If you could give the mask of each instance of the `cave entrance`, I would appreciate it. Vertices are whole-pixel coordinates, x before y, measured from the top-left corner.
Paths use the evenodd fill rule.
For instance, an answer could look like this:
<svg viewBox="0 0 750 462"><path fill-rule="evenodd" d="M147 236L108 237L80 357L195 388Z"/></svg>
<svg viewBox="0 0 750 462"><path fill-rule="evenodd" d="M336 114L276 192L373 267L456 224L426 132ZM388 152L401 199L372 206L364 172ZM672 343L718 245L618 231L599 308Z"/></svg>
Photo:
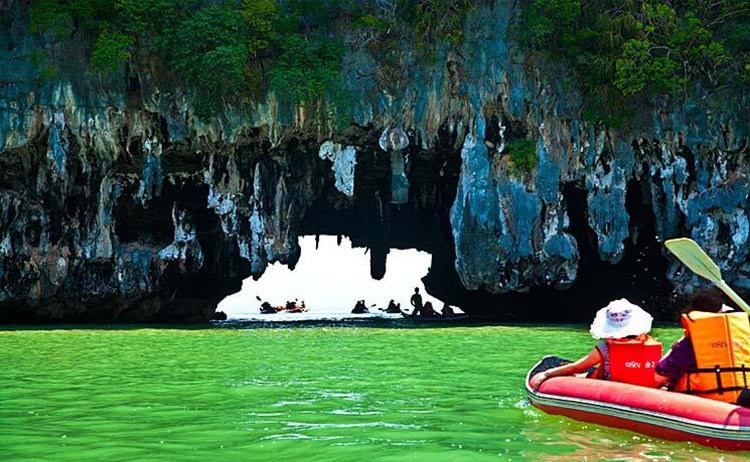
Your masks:
<svg viewBox="0 0 750 462"><path fill-rule="evenodd" d="M241 291L225 298L216 309L225 313L229 319L261 319L265 321L283 320L338 319L352 317L351 312L356 302L364 299L370 313L356 316L361 317L385 316L381 309L386 309L391 298L406 311L411 311L409 300L415 287L419 288L424 302L430 301L438 311L442 306L442 302L427 293L421 279L428 273L432 258L429 253L413 249L391 249L388 254L383 277L378 280L371 278L371 249L354 246L349 238L329 235L313 236L301 236L298 241L301 248L300 259L293 270L279 263L271 265L257 281L250 278L243 281ZM260 314L260 303L256 297L277 307L293 300L304 301L308 311L304 313L288 313Z"/></svg>

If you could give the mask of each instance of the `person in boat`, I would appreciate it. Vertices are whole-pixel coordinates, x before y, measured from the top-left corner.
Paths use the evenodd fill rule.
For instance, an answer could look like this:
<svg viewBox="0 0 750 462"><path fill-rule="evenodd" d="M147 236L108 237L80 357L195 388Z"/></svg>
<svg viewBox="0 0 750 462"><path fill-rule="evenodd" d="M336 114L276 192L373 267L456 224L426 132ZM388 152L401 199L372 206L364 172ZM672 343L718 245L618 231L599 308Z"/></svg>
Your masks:
<svg viewBox="0 0 750 462"><path fill-rule="evenodd" d="M651 329L653 317L640 307L623 298L612 302L598 311L589 331L593 338L602 340L585 356L576 361L546 370L533 378L531 384L535 391L546 380L552 377L575 375L588 372L591 377L607 380L630 381L626 374L633 372L627 370L626 364L636 358L640 363L638 369L645 375L649 382L653 382L653 369L661 354L661 345L648 335ZM644 360L644 351L650 357ZM658 344L658 350L652 347Z"/></svg>
<svg viewBox="0 0 750 462"><path fill-rule="evenodd" d="M696 293L687 309L683 310L680 316L684 331L683 337L678 340L656 365L655 372L655 380L658 386L665 386L669 390L687 393L744 406L750 406L749 376L750 366L750 349L747 345L750 340L750 323L745 312L735 312L733 307L726 305L726 301L718 290L708 289Z"/></svg>
<svg viewBox="0 0 750 462"><path fill-rule="evenodd" d="M402 313L401 306L400 308L400 303L396 304L393 299L391 299L387 307L384 311L386 313Z"/></svg>
<svg viewBox="0 0 750 462"><path fill-rule="evenodd" d="M354 314L360 314L369 313L369 312L368 308L367 308L364 300L359 300L355 305L355 306L351 313Z"/></svg>
<svg viewBox="0 0 750 462"><path fill-rule="evenodd" d="M266 301L267 302L262 302L260 309L261 314L267 314L276 313L277 309L270 304L270 303Z"/></svg>
<svg viewBox="0 0 750 462"><path fill-rule="evenodd" d="M441 310L441 313L443 317L451 317L456 315L455 311L446 303L445 302Z"/></svg>
<svg viewBox="0 0 750 462"><path fill-rule="evenodd" d="M411 316L417 316L421 312L423 308L421 295L419 293L419 288L415 288L414 293L411 297L410 302L413 307L413 312L412 310Z"/></svg>
<svg viewBox="0 0 750 462"><path fill-rule="evenodd" d="M440 317L440 315L434 308L431 302L427 301L423 306L421 313L422 318L423 317Z"/></svg>
<svg viewBox="0 0 750 462"><path fill-rule="evenodd" d="M275 313L278 311L276 307L272 306L268 301L263 302L260 297L256 295L257 300L262 302L260 306L260 313L263 314L268 314Z"/></svg>

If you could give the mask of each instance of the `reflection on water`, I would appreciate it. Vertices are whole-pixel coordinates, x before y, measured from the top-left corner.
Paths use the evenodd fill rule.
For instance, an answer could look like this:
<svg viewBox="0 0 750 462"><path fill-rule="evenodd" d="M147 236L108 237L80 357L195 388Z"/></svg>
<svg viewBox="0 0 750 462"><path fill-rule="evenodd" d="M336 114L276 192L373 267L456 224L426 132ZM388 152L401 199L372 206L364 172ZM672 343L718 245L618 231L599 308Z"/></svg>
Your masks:
<svg viewBox="0 0 750 462"><path fill-rule="evenodd" d="M0 346L3 356L0 372L0 461L212 461L216 460L257 461L491 461L748 461L748 454L721 453L693 445L665 442L543 414L529 405L523 387L524 374L542 354L553 353L572 357L587 352L592 342L584 327L423 326L419 329L330 324L310 325L291 324L283 328L264 328L260 323L238 323L198 329L126 328L122 329L0 330ZM662 340L676 339L679 330L662 331Z"/></svg>
<svg viewBox="0 0 750 462"><path fill-rule="evenodd" d="M540 450L532 449L525 454L532 460L557 462L584 461L642 462L685 461L701 462L705 461L738 462L747 460L746 456L729 454L725 454L693 444L677 444L630 433L592 425L582 424L561 417L558 422L561 430L554 438L532 429L524 432L531 441L545 441L544 447Z"/></svg>

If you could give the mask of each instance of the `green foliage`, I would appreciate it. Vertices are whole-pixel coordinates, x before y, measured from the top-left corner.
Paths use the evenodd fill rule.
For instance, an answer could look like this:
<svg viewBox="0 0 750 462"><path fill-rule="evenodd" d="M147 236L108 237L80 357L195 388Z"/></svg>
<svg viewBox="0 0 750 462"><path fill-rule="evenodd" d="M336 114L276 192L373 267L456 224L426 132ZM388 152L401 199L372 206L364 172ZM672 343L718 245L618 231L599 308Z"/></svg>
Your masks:
<svg viewBox="0 0 750 462"><path fill-rule="evenodd" d="M590 100L603 96L607 98L602 106L618 112L631 101L659 96L689 95L696 88L692 82L703 82L701 88L711 90L736 81L737 75L743 74L743 66L735 61L738 54L746 63L750 48L750 4L741 0L654 0L650 2L631 0L525 0L516 34L527 47L564 57L577 72Z"/></svg>
<svg viewBox="0 0 750 462"><path fill-rule="evenodd" d="M727 50L728 55L733 56L739 80L743 84L750 82L750 25L746 24L732 29L728 33L724 44Z"/></svg>
<svg viewBox="0 0 750 462"><path fill-rule="evenodd" d="M65 38L71 34L73 30L73 18L69 6L61 3L57 0L40 0L31 4L29 8L29 14L31 29L33 32L42 33L52 32L57 39Z"/></svg>
<svg viewBox="0 0 750 462"><path fill-rule="evenodd" d="M73 0L68 3L74 21L79 28L88 31L98 31L103 27L110 23L114 18L110 0Z"/></svg>
<svg viewBox="0 0 750 462"><path fill-rule="evenodd" d="M341 120L351 106L350 95L343 89L341 71L344 49L342 31L352 32L348 44L362 37L366 43L396 43L406 37L412 37L421 49L431 51L438 42L459 43L463 38L463 26L475 0L269 0L30 0L29 10L32 29L39 33L53 32L54 40L65 40L76 33L94 41L90 68L101 75L117 70L125 62L132 60L134 65L155 64L191 89L198 115L204 118L216 113L225 99L251 94L267 85L296 104L314 104L317 114ZM40 70L48 64L39 63Z"/></svg>
<svg viewBox="0 0 750 462"><path fill-rule="evenodd" d="M656 56L651 53L651 44L646 40L631 39L624 44L621 57L616 60L616 76L613 84L626 96L642 93L649 85L655 91L661 93L672 93L686 85L687 81L685 77L680 76L677 63L666 56Z"/></svg>
<svg viewBox="0 0 750 462"><path fill-rule="evenodd" d="M370 14L366 14L356 19L352 24L353 27L358 28L371 28L376 30L380 32L386 32L389 26L388 22L382 19Z"/></svg>
<svg viewBox="0 0 750 462"><path fill-rule="evenodd" d="M193 10L191 6L196 1L166 0L115 0L112 7L116 13L116 24L111 24L121 30L122 32L140 36L145 41L151 40L162 43L173 34L175 28L183 18L188 17Z"/></svg>
<svg viewBox="0 0 750 462"><path fill-rule="evenodd" d="M249 29L248 46L248 51L251 56L256 56L260 50L267 48L271 43L278 36L276 28L280 18L281 8L276 0L245 0L240 9L240 14Z"/></svg>
<svg viewBox="0 0 750 462"><path fill-rule="evenodd" d="M538 159L536 147L536 141L529 139L520 139L518 140L511 141L506 144L505 151L509 154L511 163L511 171L514 173L519 174L523 172L529 173L535 169L538 163Z"/></svg>
<svg viewBox="0 0 750 462"><path fill-rule="evenodd" d="M570 35L581 16L581 0L538 0L531 2L526 12L527 18L527 27L528 35L526 39L530 39L533 45L541 48L550 44L557 46L564 44L572 45L574 41Z"/></svg>
<svg viewBox="0 0 750 462"><path fill-rule="evenodd" d="M311 39L299 34L289 34L281 37L279 42L280 54L276 59L273 67L269 73L269 82L275 90L292 97L295 101L304 102L325 98L327 90L341 87L341 61L344 50L340 43L326 38Z"/></svg>
<svg viewBox="0 0 750 462"><path fill-rule="evenodd" d="M285 0L278 3L283 6L283 17L279 25L280 30L285 33L289 33L300 32L308 35L317 31L326 30L330 30L333 22L343 10L343 0Z"/></svg>
<svg viewBox="0 0 750 462"><path fill-rule="evenodd" d="M246 36L243 32L246 26L239 12L231 8L217 5L199 10L191 17L185 19L178 24L171 40L171 62L175 70L184 77L195 87L197 95L196 107L199 116L204 118L218 111L223 95L233 95L243 90L245 71L250 53Z"/></svg>
<svg viewBox="0 0 750 462"><path fill-rule="evenodd" d="M464 37L463 30L467 15L475 6L475 0L424 0L420 1L404 0L397 0L397 18L414 32L416 46L422 49L434 47L436 43L444 41L454 44L462 42Z"/></svg>
<svg viewBox="0 0 750 462"><path fill-rule="evenodd" d="M750 52L750 24L745 24L741 26L734 27L730 30L727 33L724 43L727 49L728 53L735 55L741 53L746 53Z"/></svg>
<svg viewBox="0 0 750 462"><path fill-rule="evenodd" d="M102 73L108 73L114 71L131 57L129 49L134 44L134 37L125 34L115 33L105 30L97 38L91 60L93 70Z"/></svg>
<svg viewBox="0 0 750 462"><path fill-rule="evenodd" d="M432 0L430 1L417 2L417 13L416 30L417 36L424 40L433 41L436 39L446 40L453 43L460 43L463 39L463 27L468 13L474 6L473 0Z"/></svg>
<svg viewBox="0 0 750 462"><path fill-rule="evenodd" d="M42 33L53 32L56 39L63 39L71 35L76 28L88 31L96 31L111 19L112 8L108 0L36 0L29 6L29 16L32 31Z"/></svg>

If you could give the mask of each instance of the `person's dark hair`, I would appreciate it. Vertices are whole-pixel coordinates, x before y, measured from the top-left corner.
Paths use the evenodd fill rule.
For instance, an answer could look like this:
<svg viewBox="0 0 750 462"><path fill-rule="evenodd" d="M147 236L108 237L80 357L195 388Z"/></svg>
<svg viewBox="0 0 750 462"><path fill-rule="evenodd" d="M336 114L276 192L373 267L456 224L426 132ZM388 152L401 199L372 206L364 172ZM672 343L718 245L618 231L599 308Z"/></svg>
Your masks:
<svg viewBox="0 0 750 462"><path fill-rule="evenodd" d="M714 313L720 312L725 302L724 298L718 289L711 288L707 289L702 289L694 294L688 307L680 312L686 315L692 321L689 314L694 311L698 311Z"/></svg>

